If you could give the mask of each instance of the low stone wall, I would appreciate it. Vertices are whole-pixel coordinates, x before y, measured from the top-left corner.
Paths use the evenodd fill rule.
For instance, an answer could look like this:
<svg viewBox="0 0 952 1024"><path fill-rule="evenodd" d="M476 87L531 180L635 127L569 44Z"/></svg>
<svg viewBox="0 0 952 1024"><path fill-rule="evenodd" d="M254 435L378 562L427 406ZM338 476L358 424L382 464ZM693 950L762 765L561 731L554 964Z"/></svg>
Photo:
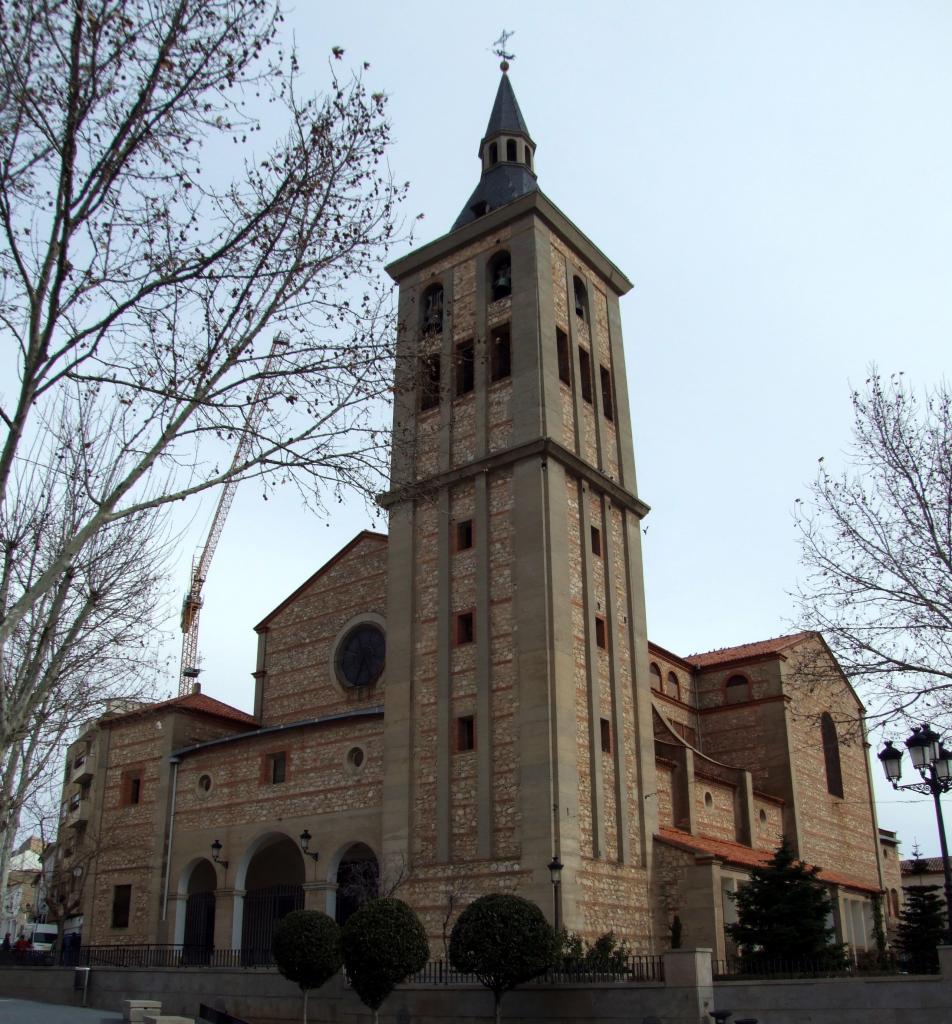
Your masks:
<svg viewBox="0 0 952 1024"><path fill-rule="evenodd" d="M901 1024L949 1024L952 1020L952 985L948 977L905 977L795 980L747 982L743 983L719 982L714 985L714 1008L732 1010L735 1018L755 1017L761 1024Z"/></svg>
<svg viewBox="0 0 952 1024"><path fill-rule="evenodd" d="M301 992L274 971L184 969L147 971L92 968L88 1004L106 1010L121 1010L124 998L149 998L161 1001L163 1012L195 1017L201 1002L255 1024L299 1024L302 1012ZM664 1024L699 1024L695 989L654 983L641 986L628 985L530 986L506 995L503 1006L506 1024L571 1022L575 1024L630 1024L654 1018ZM487 1024L493 1020L493 996L480 986L404 986L396 990L381 1008L380 1024ZM73 1005L81 1004L81 993L72 991L73 971L62 968L0 969L0 995ZM340 979L334 979L309 998L309 1017L312 1021L366 1024L371 1015Z"/></svg>
<svg viewBox="0 0 952 1024"><path fill-rule="evenodd" d="M708 951L676 951L665 955L666 983L543 986L529 985L504 997L503 1014L506 1024L710 1024L709 1009L731 1008L735 1018L754 1017L762 1024L909 1024L948 1024L952 1019L952 949L943 950L943 975L934 977L849 978L772 981L724 981L710 984L710 957ZM196 1017L201 1002L255 1024L296 1024L301 1020L302 998L300 991L272 970L182 968L141 970L93 968L90 977L88 1005L107 1010L121 1010L124 998L149 998L161 1001L164 1013ZM477 986L402 986L388 998L379 1016L382 1024L489 1024L493 1019L492 996ZM80 1006L82 993L74 991L72 968L4 967L0 969L0 995ZM338 977L309 998L309 1019L334 1024L367 1024L370 1014Z"/></svg>

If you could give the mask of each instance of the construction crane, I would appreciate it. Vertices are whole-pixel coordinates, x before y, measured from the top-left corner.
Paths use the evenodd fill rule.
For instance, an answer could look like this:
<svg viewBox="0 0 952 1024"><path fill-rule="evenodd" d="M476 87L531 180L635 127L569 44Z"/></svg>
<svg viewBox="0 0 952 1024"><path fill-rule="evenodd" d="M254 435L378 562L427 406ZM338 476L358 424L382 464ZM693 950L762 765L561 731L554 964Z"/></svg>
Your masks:
<svg viewBox="0 0 952 1024"><path fill-rule="evenodd" d="M188 695L201 670L198 663L198 631L201 608L203 604L202 589L240 480L229 479L223 486L205 543L200 553L193 558L188 591L183 600L181 616L181 627L183 635L179 687L179 696ZM248 409L231 466L232 471L245 459L264 411L264 399L270 384L269 371L278 352L289 344L287 336L280 332L275 337L263 368L257 388Z"/></svg>

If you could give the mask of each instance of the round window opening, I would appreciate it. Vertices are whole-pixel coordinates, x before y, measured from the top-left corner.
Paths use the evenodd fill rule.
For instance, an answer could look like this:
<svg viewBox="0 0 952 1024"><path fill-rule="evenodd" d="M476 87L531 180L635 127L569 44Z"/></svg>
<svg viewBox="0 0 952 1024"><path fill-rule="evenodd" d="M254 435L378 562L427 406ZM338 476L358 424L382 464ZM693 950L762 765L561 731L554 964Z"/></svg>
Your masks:
<svg viewBox="0 0 952 1024"><path fill-rule="evenodd" d="M765 811L762 808L759 813L759 820L761 824L766 824L767 820L767 816Z"/></svg>
<svg viewBox="0 0 952 1024"><path fill-rule="evenodd" d="M210 775L206 774L202 774L198 780L198 788L200 792L205 793L209 792L211 788L212 782Z"/></svg>
<svg viewBox="0 0 952 1024"><path fill-rule="evenodd" d="M706 807L709 808L713 807L714 802L711 792L706 792L704 796L704 802Z"/></svg>
<svg viewBox="0 0 952 1024"><path fill-rule="evenodd" d="M364 622L357 625L346 634L339 646L336 657L336 670L340 682L346 687L361 687L374 685L383 673L385 662L385 638L383 630L376 624Z"/></svg>
<svg viewBox="0 0 952 1024"><path fill-rule="evenodd" d="M363 750L359 747L352 747L347 755L347 763L354 768L360 768L364 761L365 755Z"/></svg>

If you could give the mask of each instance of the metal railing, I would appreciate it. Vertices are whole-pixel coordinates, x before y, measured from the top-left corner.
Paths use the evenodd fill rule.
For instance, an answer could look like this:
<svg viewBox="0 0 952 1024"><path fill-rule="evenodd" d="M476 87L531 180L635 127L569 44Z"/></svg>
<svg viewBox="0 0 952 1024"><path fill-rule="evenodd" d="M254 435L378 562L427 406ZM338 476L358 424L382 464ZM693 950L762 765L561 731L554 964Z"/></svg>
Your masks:
<svg viewBox="0 0 952 1024"><path fill-rule="evenodd" d="M615 963L597 966L580 962L568 962L553 968L536 977L531 983L544 985L624 983L639 982L660 982L664 980L663 958L659 956L638 955L625 958ZM406 979L406 984L429 985L481 985L477 975L460 972L444 959L427 962L422 970Z"/></svg>
<svg viewBox="0 0 952 1024"><path fill-rule="evenodd" d="M714 980L750 979L845 978L863 976L885 976L918 973L938 973L938 969L912 971L909 965L889 954L865 956L839 964L832 964L827 960L779 959L761 959L754 957L743 957L712 961Z"/></svg>
<svg viewBox="0 0 952 1024"><path fill-rule="evenodd" d="M139 945L97 945L66 949L59 952L12 951L0 957L0 962L30 966L107 967L125 969L227 968L274 969L274 961L269 949L212 949L196 946L143 944ZM661 956L628 956L611 964L595 965L579 962L566 962L537 977L532 983L544 985L660 982L664 980L663 960ZM427 963L420 971L406 979L406 984L425 985L481 985L478 976L458 971L442 958Z"/></svg>
<svg viewBox="0 0 952 1024"><path fill-rule="evenodd" d="M269 950L211 949L201 946L169 945L100 945L82 947L70 956L68 950L62 960L78 966L147 969L151 968L168 969L185 967L200 968L224 968L269 969L273 967L273 959Z"/></svg>

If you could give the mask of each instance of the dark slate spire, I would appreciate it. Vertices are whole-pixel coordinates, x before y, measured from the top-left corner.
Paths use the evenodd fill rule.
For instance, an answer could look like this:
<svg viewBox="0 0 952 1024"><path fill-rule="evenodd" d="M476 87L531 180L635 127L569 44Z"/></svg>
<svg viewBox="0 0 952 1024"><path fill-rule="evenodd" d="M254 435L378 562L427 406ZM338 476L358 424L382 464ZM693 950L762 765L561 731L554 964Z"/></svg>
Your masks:
<svg viewBox="0 0 952 1024"><path fill-rule="evenodd" d="M482 175L479 183L453 225L454 230L538 188L534 167L535 145L530 135L507 74L508 62L501 64L503 71L485 134L480 144L479 154L482 165Z"/></svg>
<svg viewBox="0 0 952 1024"><path fill-rule="evenodd" d="M484 137L483 143L492 136L502 133L508 133L521 135L530 140L529 133L517 101L507 73L503 73L499 85L492 110ZM482 142L479 153L482 154Z"/></svg>

